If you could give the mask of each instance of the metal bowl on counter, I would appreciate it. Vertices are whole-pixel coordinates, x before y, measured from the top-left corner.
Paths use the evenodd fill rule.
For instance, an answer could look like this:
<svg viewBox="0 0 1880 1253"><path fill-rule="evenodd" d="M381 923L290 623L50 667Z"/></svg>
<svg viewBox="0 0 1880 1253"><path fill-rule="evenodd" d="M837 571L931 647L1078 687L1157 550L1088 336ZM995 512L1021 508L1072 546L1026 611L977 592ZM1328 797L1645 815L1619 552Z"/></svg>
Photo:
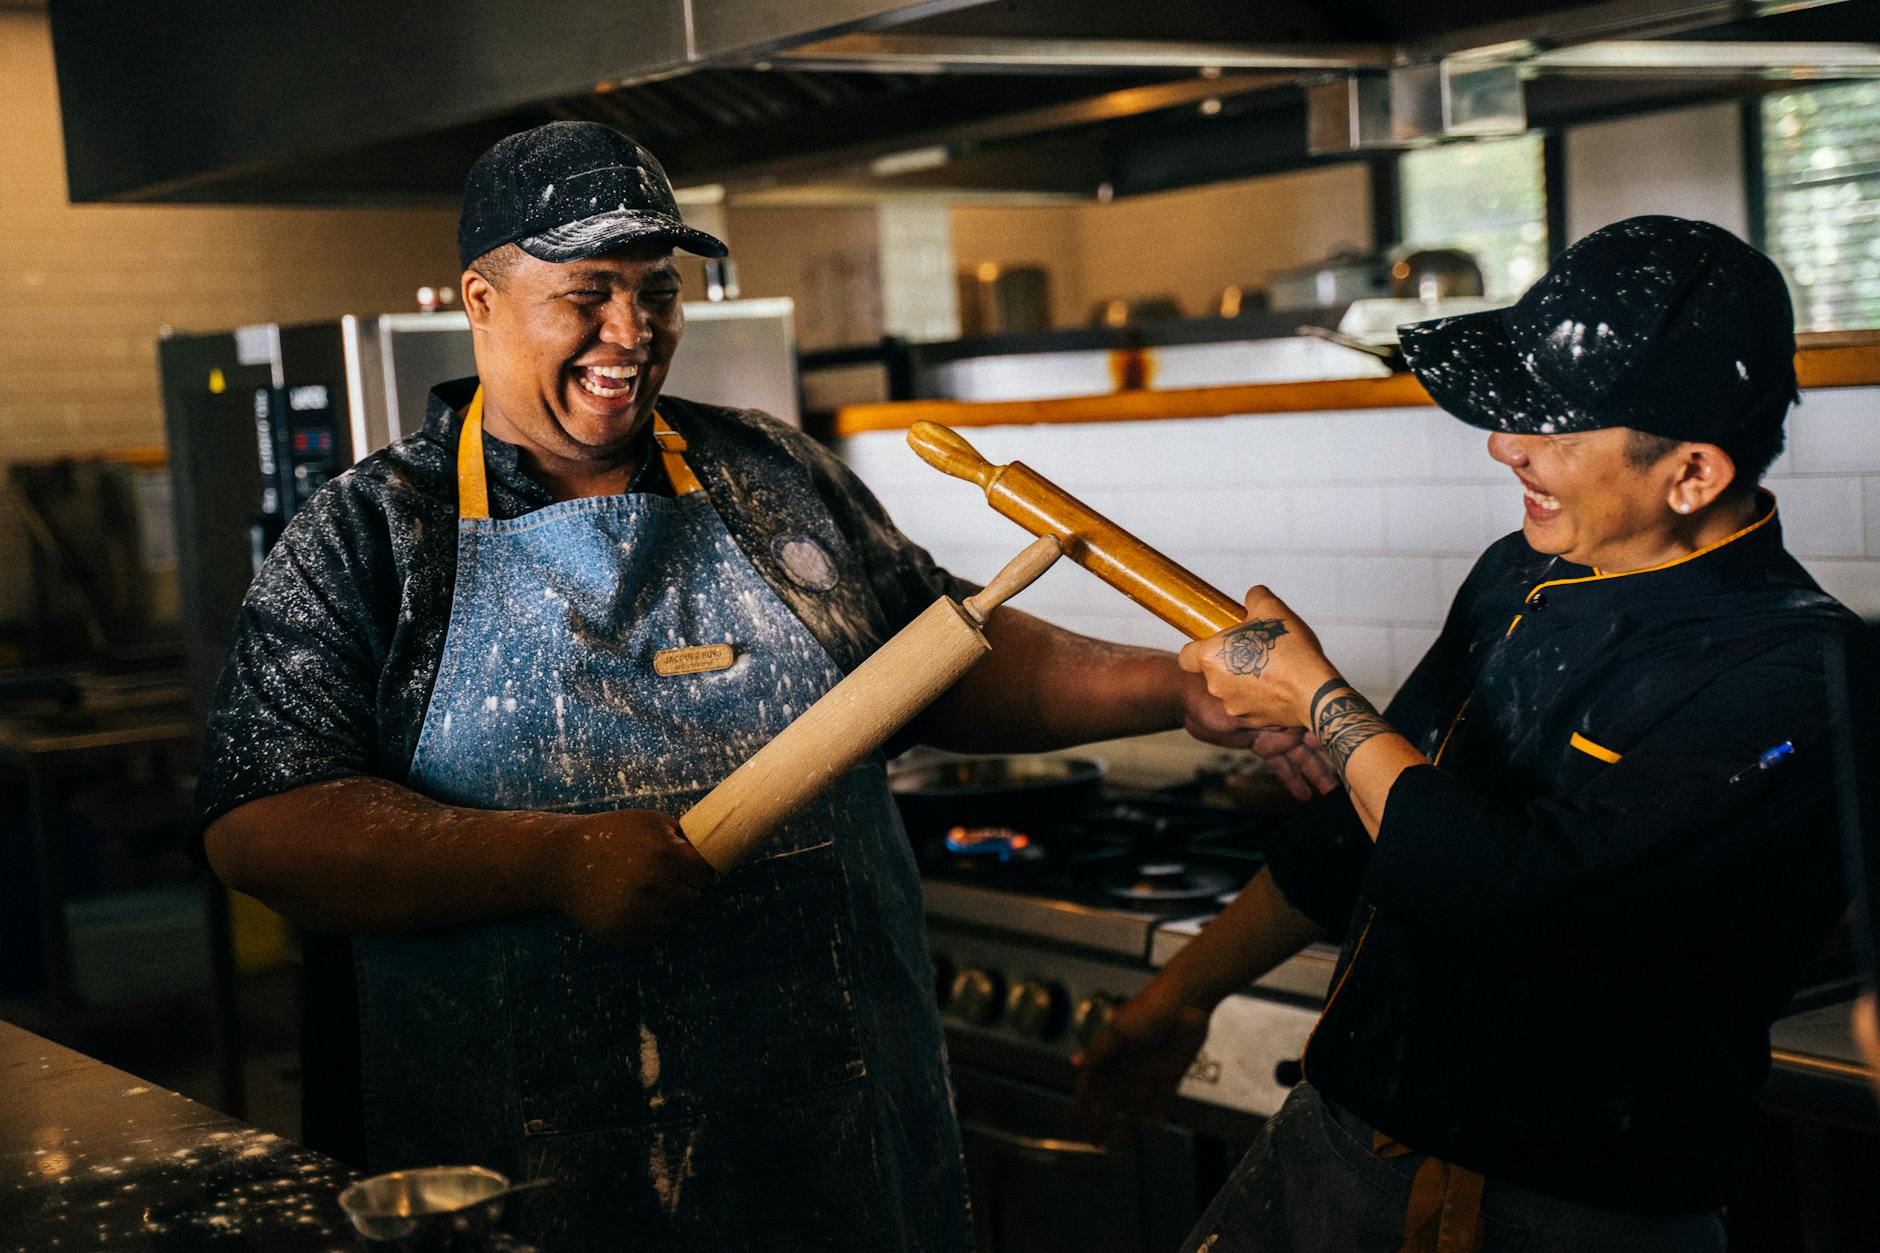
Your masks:
<svg viewBox="0 0 1880 1253"><path fill-rule="evenodd" d="M364 1246L385 1253L468 1253L505 1248L509 1243L497 1229L505 1200L510 1194L548 1184L550 1180L538 1180L512 1186L507 1177L493 1170L472 1166L442 1166L398 1171L367 1178L343 1190L338 1199Z"/></svg>

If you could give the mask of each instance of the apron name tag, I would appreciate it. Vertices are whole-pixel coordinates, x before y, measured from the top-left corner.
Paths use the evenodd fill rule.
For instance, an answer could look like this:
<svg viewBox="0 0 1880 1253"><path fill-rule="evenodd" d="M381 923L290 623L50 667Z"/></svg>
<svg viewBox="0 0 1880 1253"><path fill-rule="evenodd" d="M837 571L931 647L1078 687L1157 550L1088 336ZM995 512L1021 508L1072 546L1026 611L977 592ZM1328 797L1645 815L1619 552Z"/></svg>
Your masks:
<svg viewBox="0 0 1880 1253"><path fill-rule="evenodd" d="M653 667L656 674L662 676L677 676L722 670L730 667L736 658L733 648L728 642L659 651L654 656Z"/></svg>

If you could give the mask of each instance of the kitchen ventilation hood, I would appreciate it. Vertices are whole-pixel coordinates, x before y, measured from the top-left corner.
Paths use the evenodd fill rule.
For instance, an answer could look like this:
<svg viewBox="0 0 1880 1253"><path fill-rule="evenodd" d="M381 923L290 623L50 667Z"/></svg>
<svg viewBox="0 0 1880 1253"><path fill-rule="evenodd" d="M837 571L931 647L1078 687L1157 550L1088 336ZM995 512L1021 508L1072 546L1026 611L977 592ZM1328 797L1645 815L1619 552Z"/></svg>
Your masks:
<svg viewBox="0 0 1880 1253"><path fill-rule="evenodd" d="M470 160L503 133L554 118L589 118L619 125L657 152L679 185L715 185L740 198L817 188L867 197L934 190L1076 196L1127 195L1347 158L1373 146L1548 125L1765 90L1769 79L1880 76L1880 0L1429 0L1414 6L1386 0L1156 0L441 0L419 5L333 0L318 5L202 4L194 0L48 0L74 202L375 203L454 200ZM1341 138L1316 115L1319 154L1308 147L1308 96L1354 104ZM1489 83L1494 109L1456 112L1453 87ZM1356 101L1394 101L1397 112L1365 132Z"/></svg>

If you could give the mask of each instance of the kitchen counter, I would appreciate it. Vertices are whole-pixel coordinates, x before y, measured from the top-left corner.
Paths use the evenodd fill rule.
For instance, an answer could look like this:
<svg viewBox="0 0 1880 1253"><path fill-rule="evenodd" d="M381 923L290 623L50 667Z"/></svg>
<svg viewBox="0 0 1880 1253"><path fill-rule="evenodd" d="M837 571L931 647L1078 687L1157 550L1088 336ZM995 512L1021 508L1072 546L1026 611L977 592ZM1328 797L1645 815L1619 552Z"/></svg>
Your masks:
<svg viewBox="0 0 1880 1253"><path fill-rule="evenodd" d="M271 1253L343 1253L356 1247L350 1226L337 1203L337 1194L355 1175L351 1168L0 1021L0 1253L47 1253L51 1250L267 1250Z"/></svg>
<svg viewBox="0 0 1880 1253"><path fill-rule="evenodd" d="M1870 1131L1880 1131L1880 1103L1871 1086L1871 1076L1854 1042L1850 1021L1851 1001L1841 1000L1781 1017L1771 1028L1771 1073L1761 1092L1761 1103L1773 1112ZM1338 950L1316 943L1262 977L1250 990L1319 1002L1325 998ZM1156 929L1149 953L1150 965L1161 969L1200 930L1203 919L1166 923Z"/></svg>
<svg viewBox="0 0 1880 1253"><path fill-rule="evenodd" d="M843 436L910 427L915 421L928 420L955 427L1219 417L1262 413L1335 411L1433 405L1420 383L1407 373L1390 376L1247 384L1158 390L1142 389L1067 398L999 401L920 400L847 406L836 411L836 434ZM1798 336L1797 375L1802 390L1880 384L1880 333L1863 331Z"/></svg>
<svg viewBox="0 0 1880 1253"><path fill-rule="evenodd" d="M1782 1018L1771 1029L1773 1070L1762 1091L1762 1104L1776 1112L1871 1131L1880 1130L1880 1105L1872 1086L1872 1075L1862 1059L1852 1036L1850 1003L1843 1000Z"/></svg>

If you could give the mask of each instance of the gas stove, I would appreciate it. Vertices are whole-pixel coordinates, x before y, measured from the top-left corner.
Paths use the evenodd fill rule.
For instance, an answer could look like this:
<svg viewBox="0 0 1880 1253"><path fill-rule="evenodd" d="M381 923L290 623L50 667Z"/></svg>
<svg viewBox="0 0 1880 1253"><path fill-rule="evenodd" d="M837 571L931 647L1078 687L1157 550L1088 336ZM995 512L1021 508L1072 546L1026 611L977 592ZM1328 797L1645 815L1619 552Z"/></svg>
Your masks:
<svg viewBox="0 0 1880 1253"><path fill-rule="evenodd" d="M1265 828L1245 815L1162 792L1108 792L1092 809L1031 832L990 826L930 834L919 849L937 988L953 1054L1038 1082L1061 1086L1069 1080L1069 1060L1263 865ZM1187 1100L1258 1120L1273 1114L1298 1076L1298 1061L1325 996L1337 951L1316 945L1220 1005L1205 1045L1179 1092Z"/></svg>

